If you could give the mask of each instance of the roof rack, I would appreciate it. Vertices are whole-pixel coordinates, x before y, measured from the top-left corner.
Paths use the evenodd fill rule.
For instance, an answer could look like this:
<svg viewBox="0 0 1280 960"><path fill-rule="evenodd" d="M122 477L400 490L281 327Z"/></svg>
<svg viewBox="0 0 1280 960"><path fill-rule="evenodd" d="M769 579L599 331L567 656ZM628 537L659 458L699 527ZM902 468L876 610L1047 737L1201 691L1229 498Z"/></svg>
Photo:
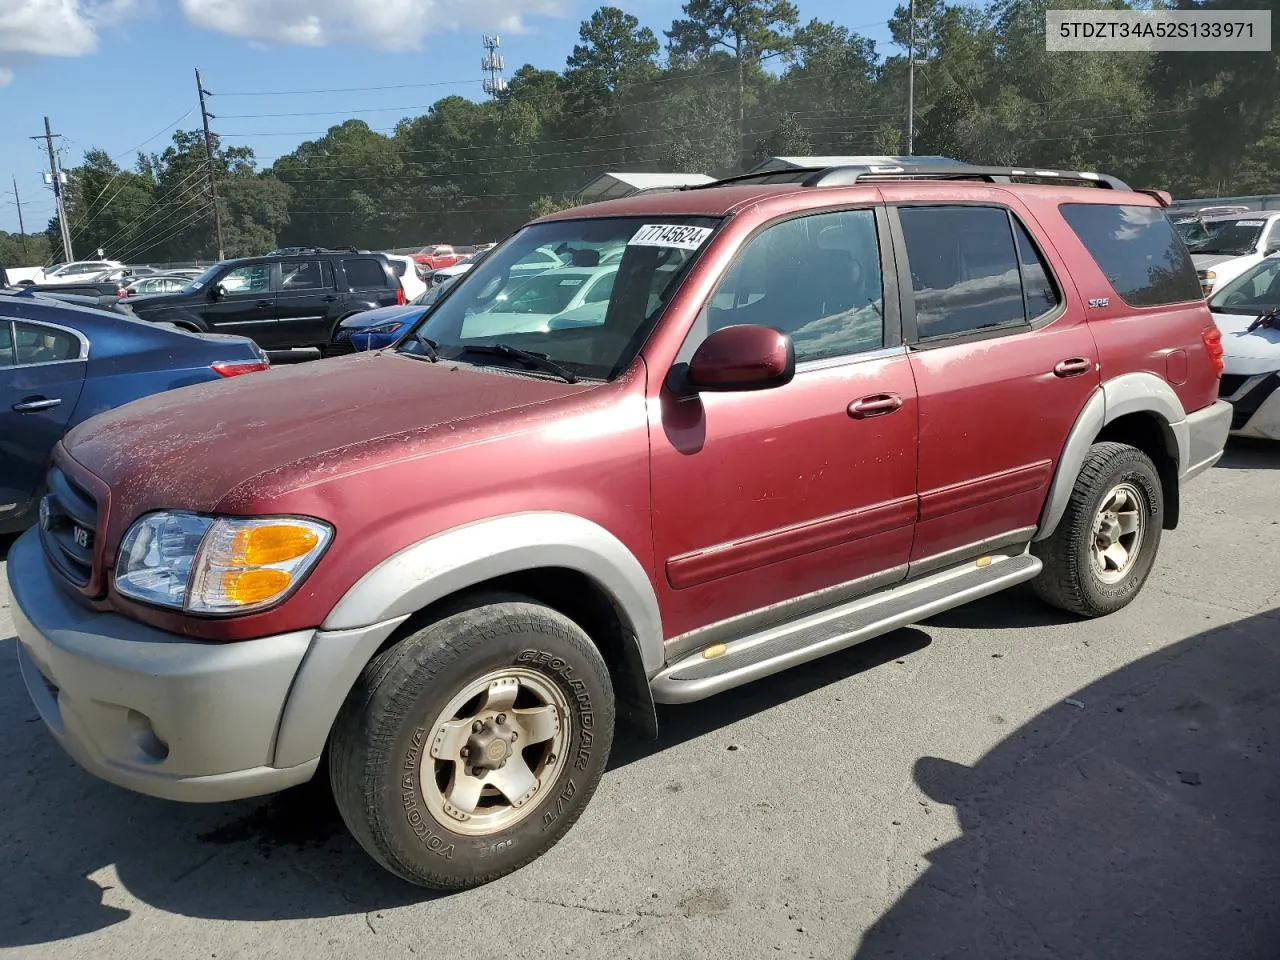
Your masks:
<svg viewBox="0 0 1280 960"><path fill-rule="evenodd" d="M796 184L804 187L843 186L876 181L929 180L979 180L991 183L1010 183L1016 180L1036 180L1078 183L1115 190L1130 191L1129 185L1115 177L1100 173L1024 168L959 165L937 166L903 164L890 166L844 165L828 167L813 167L745 174L726 178L706 184L691 185L681 189L699 190L734 184Z"/></svg>
<svg viewBox="0 0 1280 960"><path fill-rule="evenodd" d="M361 251L353 246L331 248L316 246L297 246L276 249L266 256L290 256L303 254L344 253L361 253L366 251Z"/></svg>

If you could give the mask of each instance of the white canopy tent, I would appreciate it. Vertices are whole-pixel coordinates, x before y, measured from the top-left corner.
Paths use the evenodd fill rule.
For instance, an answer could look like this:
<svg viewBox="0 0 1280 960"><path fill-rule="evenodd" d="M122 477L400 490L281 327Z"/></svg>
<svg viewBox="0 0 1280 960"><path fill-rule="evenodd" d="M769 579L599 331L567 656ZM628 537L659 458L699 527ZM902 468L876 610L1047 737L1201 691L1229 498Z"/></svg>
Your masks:
<svg viewBox="0 0 1280 960"><path fill-rule="evenodd" d="M584 204L616 199L644 192L670 189L712 182L713 178L703 174L673 173L640 173L606 172L593 179L580 190L576 198L578 203Z"/></svg>
<svg viewBox="0 0 1280 960"><path fill-rule="evenodd" d="M823 168L839 166L907 166L913 165L942 166L963 165L961 161L941 156L803 156L799 157L770 157L748 171L752 174L778 172L806 168Z"/></svg>

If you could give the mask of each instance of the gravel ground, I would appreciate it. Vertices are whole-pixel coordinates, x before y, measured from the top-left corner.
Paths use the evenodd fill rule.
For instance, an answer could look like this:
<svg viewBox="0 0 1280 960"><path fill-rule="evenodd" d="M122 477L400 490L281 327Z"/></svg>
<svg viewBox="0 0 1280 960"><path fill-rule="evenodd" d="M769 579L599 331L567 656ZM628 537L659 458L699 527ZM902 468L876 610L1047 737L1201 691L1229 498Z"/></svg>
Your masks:
<svg viewBox="0 0 1280 960"><path fill-rule="evenodd" d="M1071 622L1019 592L996 597L702 704L662 710L663 738L655 745L623 739L594 802L559 847L518 874L466 894L434 898L382 874L349 839L322 789L304 788L275 798L212 806L181 806L131 794L86 776L56 748L29 705L12 656L7 598L0 587L0 955L28 958L468 957L753 957L1188 960L1274 960L1280 941L1280 678L1280 449L1233 443L1223 464L1189 487L1180 530L1166 535L1156 572L1138 601L1102 622Z"/></svg>

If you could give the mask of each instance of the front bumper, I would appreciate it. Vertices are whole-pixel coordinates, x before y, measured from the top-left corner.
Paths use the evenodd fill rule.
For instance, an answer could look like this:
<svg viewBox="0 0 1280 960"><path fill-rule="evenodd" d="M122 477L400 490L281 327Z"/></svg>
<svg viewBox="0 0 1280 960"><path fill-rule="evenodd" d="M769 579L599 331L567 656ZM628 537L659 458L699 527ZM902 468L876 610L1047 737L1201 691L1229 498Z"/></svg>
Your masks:
<svg viewBox="0 0 1280 960"><path fill-rule="evenodd" d="M1214 466L1223 455L1231 424L1232 406L1221 399L1208 406L1187 415L1185 425L1188 452L1187 465L1179 478L1180 482L1187 482Z"/></svg>
<svg viewBox="0 0 1280 960"><path fill-rule="evenodd" d="M1235 435L1274 440L1280 440L1280 371L1251 376L1233 376L1229 384L1224 384L1223 398L1230 401L1234 411L1230 430ZM1231 391L1227 395L1228 385Z"/></svg>
<svg viewBox="0 0 1280 960"><path fill-rule="evenodd" d="M82 607L55 584L34 530L12 545L7 566L20 669L30 698L51 733L80 765L100 778L138 792L174 800L200 802L228 800L270 793L308 781L316 770L329 728L357 673L400 620L360 630L325 633L309 630L235 643L197 642L155 629L114 613L99 613Z"/></svg>

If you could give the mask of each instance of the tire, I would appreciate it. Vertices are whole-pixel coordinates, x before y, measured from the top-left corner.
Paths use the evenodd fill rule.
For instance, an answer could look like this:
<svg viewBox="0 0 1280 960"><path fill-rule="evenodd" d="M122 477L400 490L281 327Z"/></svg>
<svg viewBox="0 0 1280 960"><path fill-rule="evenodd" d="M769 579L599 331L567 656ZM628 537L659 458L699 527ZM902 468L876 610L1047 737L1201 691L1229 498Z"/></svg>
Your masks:
<svg viewBox="0 0 1280 960"><path fill-rule="evenodd" d="M342 819L362 847L383 867L411 883L440 890L460 890L487 883L524 866L550 849L573 825L592 796L606 767L613 738L615 702L607 666L588 636L570 619L523 596L482 594L448 610L372 660L361 674L335 720L330 752L330 782Z"/></svg>
<svg viewBox="0 0 1280 960"><path fill-rule="evenodd" d="M1031 586L1040 598L1051 605L1080 616L1094 618L1114 613L1132 602L1145 584L1158 552L1164 518L1164 497L1160 479L1152 460L1135 447L1113 442L1102 442L1090 446L1065 512L1053 535L1032 547L1045 566ZM1127 559L1121 566L1116 563L1117 554L1110 554L1101 562L1095 550L1118 539ZM1123 532L1130 514L1138 516L1138 538ZM1095 522L1101 526L1095 536Z"/></svg>

